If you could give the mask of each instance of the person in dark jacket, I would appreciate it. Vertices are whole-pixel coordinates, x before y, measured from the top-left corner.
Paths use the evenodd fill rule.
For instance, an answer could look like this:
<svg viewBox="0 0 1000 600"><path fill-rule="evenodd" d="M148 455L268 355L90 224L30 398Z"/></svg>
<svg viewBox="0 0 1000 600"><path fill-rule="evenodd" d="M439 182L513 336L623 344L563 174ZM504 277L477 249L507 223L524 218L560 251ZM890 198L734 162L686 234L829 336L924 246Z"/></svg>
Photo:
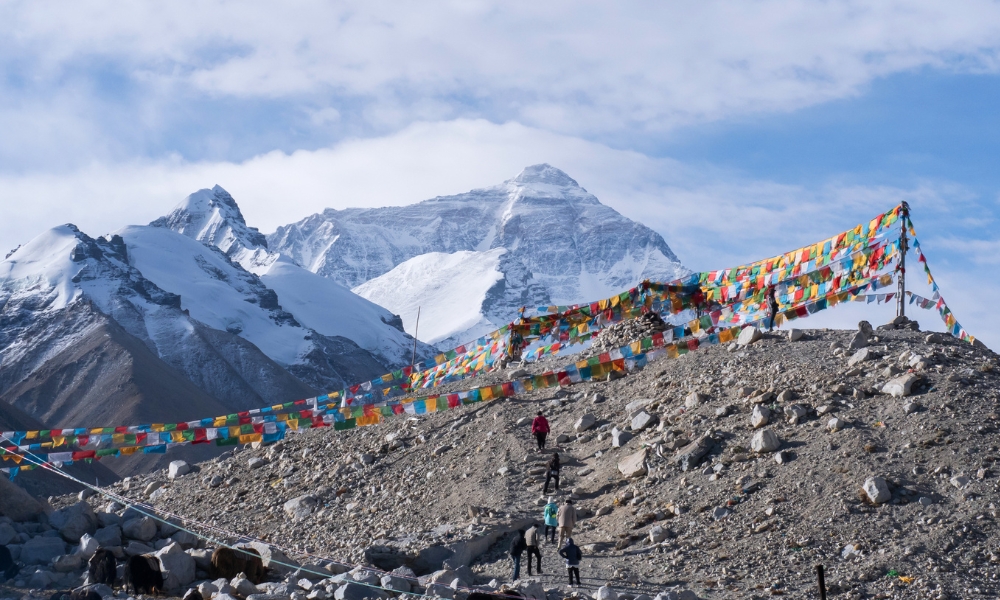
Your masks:
<svg viewBox="0 0 1000 600"><path fill-rule="evenodd" d="M767 287L765 299L767 303L769 311L768 326L768 331L772 331L774 326L779 306L776 297L776 290L774 285L770 285Z"/></svg>
<svg viewBox="0 0 1000 600"><path fill-rule="evenodd" d="M579 565L582 560L582 552L578 546L574 543L572 538L568 538L563 548L559 550L559 555L565 559L568 573L570 586L573 586L574 574L576 581L576 585L581 585L579 570Z"/></svg>
<svg viewBox="0 0 1000 600"><path fill-rule="evenodd" d="M527 548L527 568L529 577L532 576L532 557L535 557L537 561L537 574L542 576L541 555L539 545L539 527L537 523L532 523L531 527L528 528L525 534L525 540Z"/></svg>
<svg viewBox="0 0 1000 600"><path fill-rule="evenodd" d="M520 563L523 553L527 550L527 546L525 538L525 532L522 528L516 534L511 543L509 553L513 562L513 574L512 581L518 581L520 573Z"/></svg>
<svg viewBox="0 0 1000 600"><path fill-rule="evenodd" d="M543 494L547 495L550 481L553 479L555 480L555 491L559 490L560 461L558 453L554 453L548 462L546 474L546 479L543 491Z"/></svg>
<svg viewBox="0 0 1000 600"><path fill-rule="evenodd" d="M539 450L544 450L546 438L550 430L549 424L541 412L538 412L532 423L531 433L536 439Z"/></svg>

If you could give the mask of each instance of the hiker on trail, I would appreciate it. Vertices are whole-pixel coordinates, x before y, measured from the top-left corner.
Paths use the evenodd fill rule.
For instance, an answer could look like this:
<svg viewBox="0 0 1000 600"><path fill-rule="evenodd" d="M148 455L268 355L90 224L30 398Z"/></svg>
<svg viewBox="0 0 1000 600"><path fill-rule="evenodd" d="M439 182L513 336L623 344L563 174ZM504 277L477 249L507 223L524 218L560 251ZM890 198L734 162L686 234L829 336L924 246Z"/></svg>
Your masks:
<svg viewBox="0 0 1000 600"><path fill-rule="evenodd" d="M520 362L522 359L522 350L524 339L520 332L514 327L511 332L507 352L510 362Z"/></svg>
<svg viewBox="0 0 1000 600"><path fill-rule="evenodd" d="M532 556L536 557L537 561L537 575L543 575L541 565L541 555L539 547L539 537L538 539L539 528L537 523L533 523L529 529L525 533L525 541L527 548L527 567L528 575L532 576Z"/></svg>
<svg viewBox="0 0 1000 600"><path fill-rule="evenodd" d="M576 585L581 585L579 570L579 565L582 559L582 552L578 546L573 542L572 538L568 538L564 547L559 550L559 555L566 560L566 565L569 578L569 585L573 587L574 574L576 581Z"/></svg>
<svg viewBox="0 0 1000 600"><path fill-rule="evenodd" d="M555 491L559 491L560 461L558 453L554 453L547 464L546 479L542 494L548 494L548 489L550 480L555 479Z"/></svg>
<svg viewBox="0 0 1000 600"><path fill-rule="evenodd" d="M546 437L550 430L548 422L541 412L538 412L532 423L531 433L536 438L539 451L540 450L544 450Z"/></svg>
<svg viewBox="0 0 1000 600"><path fill-rule="evenodd" d="M527 547L525 537L525 530L522 529L517 531L515 537L512 539L509 551L513 564L513 574L512 581L518 580L520 573L520 564L521 558Z"/></svg>
<svg viewBox="0 0 1000 600"><path fill-rule="evenodd" d="M559 509L557 517L558 521L558 526L559 538L558 545L562 546L565 540L570 538L577 521L577 515L575 507L571 499L567 498L564 505Z"/></svg>
<svg viewBox="0 0 1000 600"><path fill-rule="evenodd" d="M767 303L769 311L768 326L768 331L772 331L778 311L778 302L776 298L776 293L775 286L772 284L767 287L765 299Z"/></svg>
<svg viewBox="0 0 1000 600"><path fill-rule="evenodd" d="M544 521L545 525L544 536L547 541L556 542L556 532L558 525L558 507L556 503L555 498L550 496L548 499L548 503L544 508Z"/></svg>

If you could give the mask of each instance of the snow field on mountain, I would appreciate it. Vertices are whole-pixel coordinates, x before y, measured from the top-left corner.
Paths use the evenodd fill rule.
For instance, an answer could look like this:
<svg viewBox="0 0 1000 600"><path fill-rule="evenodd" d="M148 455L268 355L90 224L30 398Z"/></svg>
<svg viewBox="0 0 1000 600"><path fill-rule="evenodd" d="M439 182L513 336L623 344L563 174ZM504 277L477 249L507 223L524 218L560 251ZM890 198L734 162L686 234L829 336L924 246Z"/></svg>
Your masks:
<svg viewBox="0 0 1000 600"><path fill-rule="evenodd" d="M507 251L501 247L484 252L464 251L452 253L431 252L413 258L400 264L390 271L355 288L355 293L385 307L402 318L406 333L415 334L417 313L420 306L419 339L442 347L471 341L497 327L482 315L482 306L488 292L504 275L499 269L499 259Z"/></svg>
<svg viewBox="0 0 1000 600"><path fill-rule="evenodd" d="M409 363L412 340L406 337L402 332L386 323L394 319L394 315L383 307L364 299L333 280L319 276L296 265L284 257L280 257L260 276L265 285L276 292L283 309L293 314L299 323L324 335L347 337L366 350L386 357L397 363Z"/></svg>
<svg viewBox="0 0 1000 600"><path fill-rule="evenodd" d="M46 309L59 310L69 305L80 292L72 280L82 267L71 259L72 252L78 242L75 232L68 226L60 226L51 229L34 238L0 263L0 298L20 294L31 294L46 290L55 292L56 296Z"/></svg>
<svg viewBox="0 0 1000 600"><path fill-rule="evenodd" d="M189 311L191 317L213 328L236 333L251 342L280 364L287 365L295 363L311 346L304 328L276 322L273 311L261 307L249 273L238 269L218 252L195 240L166 229L154 227L131 226L120 231L128 246L130 263L164 290L181 295L181 308Z"/></svg>

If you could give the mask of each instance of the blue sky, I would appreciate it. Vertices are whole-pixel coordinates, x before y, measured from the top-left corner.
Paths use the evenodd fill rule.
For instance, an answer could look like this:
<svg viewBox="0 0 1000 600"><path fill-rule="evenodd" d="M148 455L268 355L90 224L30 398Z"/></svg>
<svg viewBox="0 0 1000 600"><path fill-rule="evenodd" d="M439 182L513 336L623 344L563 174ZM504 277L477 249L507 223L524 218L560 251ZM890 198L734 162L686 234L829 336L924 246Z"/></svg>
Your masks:
<svg viewBox="0 0 1000 600"><path fill-rule="evenodd" d="M1000 288L989 276L1000 263L1000 241L996 233L1000 179L996 164L1000 142L1000 3L985 0L945 5L935 2L703 2L698 4L458 1L395 5L367 2L302 2L290 8L249 0L243 3L201 2L119 5L87 0L69 6L41 1L0 4L0 248L11 248L53 225L71 221L96 235L161 216L189 192L219 183L235 195L250 222L265 231L322 209L407 203L497 183L529 164L547 162L565 170L604 202L660 231L687 266L698 270L730 266L821 239L907 199L932 266L960 322L994 347L1000 346L1000 324L990 307ZM847 325L858 317L847 310L813 322ZM937 316L927 312L920 320L929 326Z"/></svg>

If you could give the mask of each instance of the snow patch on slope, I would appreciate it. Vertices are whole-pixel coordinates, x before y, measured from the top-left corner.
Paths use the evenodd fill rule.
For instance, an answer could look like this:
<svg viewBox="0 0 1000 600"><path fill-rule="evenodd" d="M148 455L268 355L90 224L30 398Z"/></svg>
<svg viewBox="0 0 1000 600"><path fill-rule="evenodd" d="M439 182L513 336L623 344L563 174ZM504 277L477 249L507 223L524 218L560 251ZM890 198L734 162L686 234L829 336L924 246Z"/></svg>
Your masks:
<svg viewBox="0 0 1000 600"><path fill-rule="evenodd" d="M378 304L401 316L405 331L411 335L415 334L417 311L420 306L419 339L443 348L450 347L473 340L498 327L483 315L483 305L488 293L504 276L499 267L505 248L496 248L485 252L463 251L452 253L431 252L407 260L386 273L353 289L360 296Z"/></svg>
<svg viewBox="0 0 1000 600"><path fill-rule="evenodd" d="M333 280L319 276L282 257L274 261L261 276L263 283L276 292L282 308L294 315L299 323L324 335L345 337L352 340L361 347L377 355L385 357L393 364L409 364L413 340L390 324L398 321L397 316L382 307L359 296Z"/></svg>

